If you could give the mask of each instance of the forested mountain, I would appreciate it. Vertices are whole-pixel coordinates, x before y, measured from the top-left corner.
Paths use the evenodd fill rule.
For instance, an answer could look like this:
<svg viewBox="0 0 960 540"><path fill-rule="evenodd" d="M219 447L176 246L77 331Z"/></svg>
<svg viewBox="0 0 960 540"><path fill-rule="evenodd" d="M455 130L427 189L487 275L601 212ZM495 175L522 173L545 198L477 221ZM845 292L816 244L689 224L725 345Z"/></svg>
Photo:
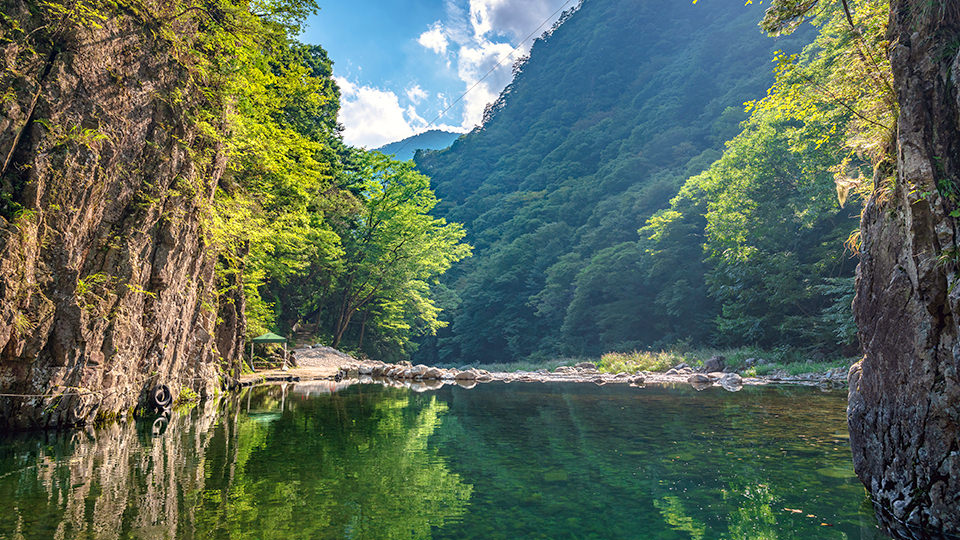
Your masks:
<svg viewBox="0 0 960 540"><path fill-rule="evenodd" d="M391 156L395 159L403 161L412 159L417 150L440 150L449 146L462 134L441 130L436 129L423 132L392 143L387 144L375 150Z"/></svg>
<svg viewBox="0 0 960 540"><path fill-rule="evenodd" d="M757 27L764 8L733 2L667 2L615 0L586 0L536 43L512 82L488 110L482 127L456 141L448 150L417 154L417 167L431 178L441 202L435 213L465 225L476 256L447 274L449 327L422 345L421 359L437 362L485 362L669 345L685 339L699 344L829 347L850 344L849 304L854 263L841 245L855 227L858 208L839 208L830 167L843 159L844 114L834 114L817 125L758 106L748 123L744 103L763 97L775 79L772 61L780 50L780 65L788 64L815 35L809 25L787 38L770 38Z"/></svg>

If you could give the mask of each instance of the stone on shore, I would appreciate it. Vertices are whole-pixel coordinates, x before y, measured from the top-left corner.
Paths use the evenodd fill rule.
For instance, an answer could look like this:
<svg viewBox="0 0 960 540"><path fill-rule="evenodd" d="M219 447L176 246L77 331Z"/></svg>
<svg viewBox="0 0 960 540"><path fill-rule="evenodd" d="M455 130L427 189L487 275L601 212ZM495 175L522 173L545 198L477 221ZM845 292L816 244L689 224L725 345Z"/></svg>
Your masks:
<svg viewBox="0 0 960 540"><path fill-rule="evenodd" d="M715 355L704 362L701 372L707 373L714 372L722 372L726 367L725 361L725 357L721 355Z"/></svg>

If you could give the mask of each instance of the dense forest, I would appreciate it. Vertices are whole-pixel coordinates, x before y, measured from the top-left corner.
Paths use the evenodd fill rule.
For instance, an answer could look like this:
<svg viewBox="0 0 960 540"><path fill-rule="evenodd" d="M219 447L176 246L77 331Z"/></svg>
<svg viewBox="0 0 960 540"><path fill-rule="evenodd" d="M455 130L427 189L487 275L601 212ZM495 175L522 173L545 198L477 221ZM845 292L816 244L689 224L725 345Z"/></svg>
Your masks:
<svg viewBox="0 0 960 540"><path fill-rule="evenodd" d="M232 133L228 136L230 181L221 183L211 214L211 232L219 245L228 246L224 253L247 252L241 262L224 261L223 272L242 266L250 335L276 328L316 338L333 345L379 357L394 357L408 353L412 337L433 332L441 325L429 281L470 253L470 247L460 242L464 235L462 227L428 214L437 202L427 179L408 164L344 145L337 122L340 95L332 77L332 64L321 47L301 44L294 39L306 14L316 8L314 2L304 2L265 20L240 11L237 15L258 23L260 27L234 50L224 50L218 58L230 67Z"/></svg>
<svg viewBox="0 0 960 540"><path fill-rule="evenodd" d="M857 347L851 308L861 178L870 173L870 138L861 135L875 124L889 123L889 102L858 95L860 55L883 64L884 1L850 2L857 25L851 28L841 4L829 3L787 37L771 39L756 25L763 15L759 8L714 2L635 5L621 0L587 0L538 41L498 101L490 106L483 125L442 151L417 153L417 168L431 177L441 201L434 214L464 224L476 255L445 276L448 327L422 345L419 358L435 362L482 362L583 355L678 344L801 348L811 352L852 353Z"/></svg>

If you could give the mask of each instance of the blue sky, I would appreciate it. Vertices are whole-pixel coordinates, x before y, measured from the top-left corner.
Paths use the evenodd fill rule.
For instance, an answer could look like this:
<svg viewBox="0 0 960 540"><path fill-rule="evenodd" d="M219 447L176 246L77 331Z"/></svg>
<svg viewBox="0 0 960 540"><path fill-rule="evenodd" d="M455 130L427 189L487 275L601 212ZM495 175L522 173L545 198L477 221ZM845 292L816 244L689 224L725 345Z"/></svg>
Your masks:
<svg viewBox="0 0 960 540"><path fill-rule="evenodd" d="M575 6L578 0L317 0L321 11L310 18L301 40L325 47L334 62L334 74L343 92L340 121L345 127L344 138L348 144L372 148L433 128L465 132L479 123L484 108L510 80L513 61L528 52L533 39L522 41L544 23L537 36L557 19L556 10ZM503 64L432 125L427 125L501 60Z"/></svg>

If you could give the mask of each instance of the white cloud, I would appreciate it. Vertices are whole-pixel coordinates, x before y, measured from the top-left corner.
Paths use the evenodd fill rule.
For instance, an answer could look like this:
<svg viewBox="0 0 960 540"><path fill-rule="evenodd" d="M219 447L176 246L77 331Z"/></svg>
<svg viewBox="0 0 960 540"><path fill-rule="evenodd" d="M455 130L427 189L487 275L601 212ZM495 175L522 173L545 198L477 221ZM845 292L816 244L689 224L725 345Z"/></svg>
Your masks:
<svg viewBox="0 0 960 540"><path fill-rule="evenodd" d="M534 38L550 27L557 20L553 14L562 6L569 7L576 5L576 1L556 0L446 0L447 19L442 23L435 23L430 30L442 28L448 40L447 47L454 51L457 75L464 84L464 91L470 90L463 98L464 107L461 128L470 129L481 122L483 112L487 105L493 102L512 78L512 66L517 59L529 52L533 40L520 42L532 34Z"/></svg>
<svg viewBox="0 0 960 540"><path fill-rule="evenodd" d="M419 127L427 126L428 121L420 116L417 112L414 105L409 105L404 111L404 113L411 123Z"/></svg>
<svg viewBox="0 0 960 540"><path fill-rule="evenodd" d="M513 46L507 43L496 43L484 40L473 46L464 46L459 49L458 62L458 75L467 88L473 88L463 97L464 107L462 126L469 129L481 122L485 107L496 99L500 92L510 81L512 77L511 67L514 59L518 54L513 52ZM481 83L476 84L484 75L488 75Z"/></svg>
<svg viewBox="0 0 960 540"><path fill-rule="evenodd" d="M447 36L441 23L437 21L426 31L421 34L417 40L420 45L439 54L445 54L449 42Z"/></svg>
<svg viewBox="0 0 960 540"><path fill-rule="evenodd" d="M470 20L476 35L491 34L509 36L514 44L536 30L541 23L563 4L563 0L470 0ZM552 24L552 20L546 24Z"/></svg>
<svg viewBox="0 0 960 540"><path fill-rule="evenodd" d="M340 87L342 96L339 120L345 126L344 141L349 145L370 148L376 148L388 143L399 140L414 134L422 125L422 120L414 112L413 123L417 126L411 125L410 116L400 105L396 93L371 87L358 85L342 77L337 77L336 81Z"/></svg>
<svg viewBox="0 0 960 540"><path fill-rule="evenodd" d="M444 18L435 22L419 35L416 41L424 48L440 55L450 73L459 78L463 86L456 91L436 92L433 97L418 84L396 92L358 84L341 77L337 78L342 93L340 121L345 127L344 140L351 145L375 148L428 129L442 129L461 132L470 130L482 121L482 115L487 105L493 102L512 78L512 66L517 59L528 53L533 41L520 42L530 34L538 35L554 23L553 13L562 6L568 8L577 4L577 0L445 0ZM429 110L445 110L460 94L470 89L461 100L462 110L458 125L430 125L417 109L429 106ZM435 113L431 112L426 118L432 118Z"/></svg>
<svg viewBox="0 0 960 540"><path fill-rule="evenodd" d="M429 97L429 93L423 89L418 84L406 89L405 93L408 99L415 105L419 104L425 99Z"/></svg>

